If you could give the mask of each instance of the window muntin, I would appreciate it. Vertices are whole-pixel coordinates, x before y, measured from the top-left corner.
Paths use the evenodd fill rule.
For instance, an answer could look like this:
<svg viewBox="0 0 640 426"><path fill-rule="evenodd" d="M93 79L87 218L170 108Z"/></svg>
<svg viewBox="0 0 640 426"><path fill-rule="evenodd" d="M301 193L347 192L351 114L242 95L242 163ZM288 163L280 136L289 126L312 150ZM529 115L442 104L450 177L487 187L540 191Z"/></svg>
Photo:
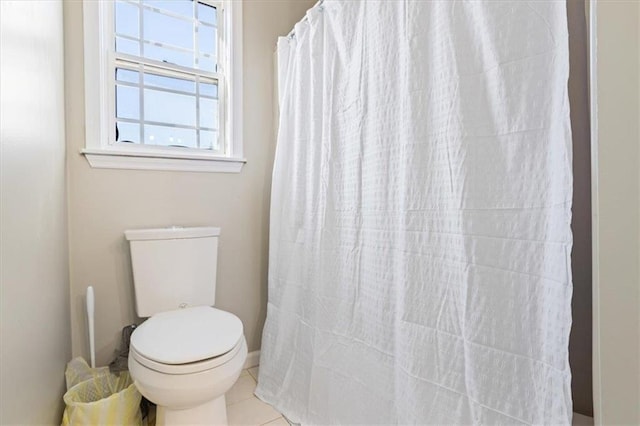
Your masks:
<svg viewBox="0 0 640 426"><path fill-rule="evenodd" d="M219 31L220 6L217 2L184 0L116 0L114 7L114 29L115 111L116 125L115 144L133 144L144 146L199 149L220 155L228 155L228 148L224 142L222 127L224 109L220 103L220 95L224 93L224 80L221 71Z"/></svg>

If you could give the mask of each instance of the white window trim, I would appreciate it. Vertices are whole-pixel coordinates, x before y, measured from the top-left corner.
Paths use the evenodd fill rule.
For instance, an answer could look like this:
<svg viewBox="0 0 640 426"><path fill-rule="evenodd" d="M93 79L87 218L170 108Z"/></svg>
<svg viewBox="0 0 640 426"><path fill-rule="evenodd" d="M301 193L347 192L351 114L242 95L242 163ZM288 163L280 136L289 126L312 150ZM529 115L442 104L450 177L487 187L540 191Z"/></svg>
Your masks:
<svg viewBox="0 0 640 426"><path fill-rule="evenodd" d="M113 41L114 34L112 14L113 6L112 2L100 1L83 1L85 92L85 148L81 152L92 167L98 168L239 173L246 160L243 155L243 125L241 120L243 109L242 69L242 1L223 1L225 14L229 13L231 25L223 25L226 58L225 62L229 68L223 71L226 78L224 100L226 104L223 124L225 141L230 151L230 156L221 156L202 150L179 148L132 145L113 145L109 143L115 124L115 108L113 104L115 85L114 78L109 76L111 72L109 59L106 52Z"/></svg>

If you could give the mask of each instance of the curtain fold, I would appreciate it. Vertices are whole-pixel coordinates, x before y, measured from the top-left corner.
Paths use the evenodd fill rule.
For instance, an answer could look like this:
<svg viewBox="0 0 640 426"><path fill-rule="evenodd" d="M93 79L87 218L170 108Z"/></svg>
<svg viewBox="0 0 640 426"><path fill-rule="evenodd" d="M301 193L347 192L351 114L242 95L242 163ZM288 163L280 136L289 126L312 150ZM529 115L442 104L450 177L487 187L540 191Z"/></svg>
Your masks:
<svg viewBox="0 0 640 426"><path fill-rule="evenodd" d="M283 412L290 420L305 424L570 424L572 409L567 345L571 323L571 246L572 154L567 83L569 72L566 11L565 2L326 1L295 26L295 38L278 40L280 119L272 188L267 319L264 330L257 395Z"/></svg>

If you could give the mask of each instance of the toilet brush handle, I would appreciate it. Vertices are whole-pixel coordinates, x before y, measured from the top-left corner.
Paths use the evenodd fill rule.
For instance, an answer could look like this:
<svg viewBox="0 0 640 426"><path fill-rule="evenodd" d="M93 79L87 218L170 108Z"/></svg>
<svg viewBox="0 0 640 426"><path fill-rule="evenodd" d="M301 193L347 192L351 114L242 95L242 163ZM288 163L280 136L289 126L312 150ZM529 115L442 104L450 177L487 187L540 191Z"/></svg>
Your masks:
<svg viewBox="0 0 640 426"><path fill-rule="evenodd" d="M87 288L86 300L88 320L89 335L90 355L91 367L95 369L95 350L94 327L94 312L95 304L94 291L92 285Z"/></svg>

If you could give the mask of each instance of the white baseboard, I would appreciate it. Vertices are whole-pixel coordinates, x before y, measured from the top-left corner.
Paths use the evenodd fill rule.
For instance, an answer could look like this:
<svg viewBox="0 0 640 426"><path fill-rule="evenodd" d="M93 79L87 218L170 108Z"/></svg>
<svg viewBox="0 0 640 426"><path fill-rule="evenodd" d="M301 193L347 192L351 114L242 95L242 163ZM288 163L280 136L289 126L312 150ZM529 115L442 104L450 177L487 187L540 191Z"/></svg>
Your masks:
<svg viewBox="0 0 640 426"><path fill-rule="evenodd" d="M258 351L249 352L245 361L243 369L245 369L255 367L259 365L260 355L260 350L256 350Z"/></svg>

